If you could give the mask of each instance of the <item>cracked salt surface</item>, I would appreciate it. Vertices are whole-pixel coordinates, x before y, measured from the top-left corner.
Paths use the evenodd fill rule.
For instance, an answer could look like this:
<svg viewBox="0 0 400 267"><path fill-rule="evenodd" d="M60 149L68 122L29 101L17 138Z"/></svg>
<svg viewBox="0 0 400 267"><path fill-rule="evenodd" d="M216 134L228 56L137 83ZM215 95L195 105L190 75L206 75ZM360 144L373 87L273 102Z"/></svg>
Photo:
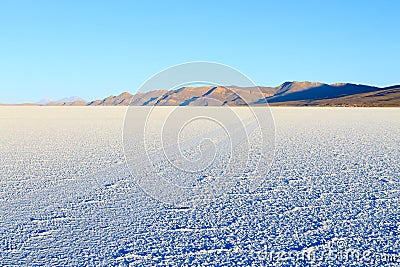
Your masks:
<svg viewBox="0 0 400 267"><path fill-rule="evenodd" d="M276 124L276 154L271 171L262 173L265 182L253 193L231 192L198 206L176 208L162 204L145 194L136 184L125 164L121 140L122 125L125 107L0 107L0 260L2 266L75 266L198 265L320 265L387 265L398 266L400 249L399 235L400 225L400 109L392 108L271 108ZM359 251L363 257L356 260L343 257L302 258L297 255L327 250L334 252Z"/></svg>

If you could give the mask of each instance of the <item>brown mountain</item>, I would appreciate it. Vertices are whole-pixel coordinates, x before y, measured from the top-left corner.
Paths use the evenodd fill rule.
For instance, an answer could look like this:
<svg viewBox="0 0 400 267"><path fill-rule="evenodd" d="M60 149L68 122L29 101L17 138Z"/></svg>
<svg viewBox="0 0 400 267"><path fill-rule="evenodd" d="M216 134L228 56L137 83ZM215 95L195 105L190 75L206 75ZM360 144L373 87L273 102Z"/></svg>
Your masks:
<svg viewBox="0 0 400 267"><path fill-rule="evenodd" d="M332 99L345 96L365 93L382 90L386 88L381 88L370 86L353 84L349 83L339 83L330 85L321 83L299 82L287 82L278 87L277 88L277 93L273 96L267 99L269 103L283 102L294 101L310 101L322 99Z"/></svg>
<svg viewBox="0 0 400 267"><path fill-rule="evenodd" d="M126 106L130 103L132 96L133 95L127 92L125 92L117 96L110 96L102 100L96 100L88 103L87 105L90 106Z"/></svg>
<svg viewBox="0 0 400 267"><path fill-rule="evenodd" d="M400 86L393 86L374 91L363 93L349 95L333 98L324 99L306 100L298 100L282 102L274 102L269 105L276 106L352 106L375 107L400 107Z"/></svg>

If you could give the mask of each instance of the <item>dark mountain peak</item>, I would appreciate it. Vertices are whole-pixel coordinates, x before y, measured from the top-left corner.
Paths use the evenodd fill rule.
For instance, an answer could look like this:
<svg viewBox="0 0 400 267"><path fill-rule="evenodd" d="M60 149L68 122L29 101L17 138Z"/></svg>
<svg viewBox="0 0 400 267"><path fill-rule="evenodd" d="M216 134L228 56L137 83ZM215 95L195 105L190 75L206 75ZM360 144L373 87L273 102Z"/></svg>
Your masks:
<svg viewBox="0 0 400 267"><path fill-rule="evenodd" d="M291 85L295 82L291 81L292 82L289 81L287 81L283 83L279 86L277 87L286 87Z"/></svg>

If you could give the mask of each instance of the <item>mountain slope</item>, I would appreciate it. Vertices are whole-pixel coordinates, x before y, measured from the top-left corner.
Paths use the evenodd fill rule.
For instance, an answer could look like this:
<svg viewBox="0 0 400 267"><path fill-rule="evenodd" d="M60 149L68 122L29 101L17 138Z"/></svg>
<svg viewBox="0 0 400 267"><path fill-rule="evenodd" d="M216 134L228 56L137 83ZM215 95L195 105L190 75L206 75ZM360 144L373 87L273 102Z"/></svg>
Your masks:
<svg viewBox="0 0 400 267"><path fill-rule="evenodd" d="M301 82L303 83L295 82L289 82L291 83L286 83L279 87L278 86L277 94L272 97L268 98L268 103L281 102L294 101L305 100L309 100L328 99L341 97L345 96L371 92L379 90L380 88L371 86L351 84L349 83L328 85L328 84L317 83Z"/></svg>
<svg viewBox="0 0 400 267"><path fill-rule="evenodd" d="M125 106L129 105L130 102L133 95L127 92L125 92L117 96L110 96L102 100L96 100L89 103L88 102L88 106Z"/></svg>
<svg viewBox="0 0 400 267"><path fill-rule="evenodd" d="M314 100L300 100L296 101L276 102L270 103L271 106L352 106L375 107L400 107L400 86L394 86L369 92L350 95L335 98Z"/></svg>

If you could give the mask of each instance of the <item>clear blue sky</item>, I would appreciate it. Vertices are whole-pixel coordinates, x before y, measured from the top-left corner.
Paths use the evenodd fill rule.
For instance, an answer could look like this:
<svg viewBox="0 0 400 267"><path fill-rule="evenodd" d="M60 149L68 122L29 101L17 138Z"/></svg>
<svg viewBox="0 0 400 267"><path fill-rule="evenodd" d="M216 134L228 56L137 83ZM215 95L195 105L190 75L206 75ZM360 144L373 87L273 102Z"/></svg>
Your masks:
<svg viewBox="0 0 400 267"><path fill-rule="evenodd" d="M125 1L36 1L1 0L0 8L0 103L35 102L46 97L54 99L75 95L91 100L126 91L135 92L142 83L153 74L169 66L190 61L213 61L227 64L238 69L247 75L257 84L275 86L285 81L355 82L382 86L400 83L400 22L399 17L400 1L199 1Z"/></svg>

